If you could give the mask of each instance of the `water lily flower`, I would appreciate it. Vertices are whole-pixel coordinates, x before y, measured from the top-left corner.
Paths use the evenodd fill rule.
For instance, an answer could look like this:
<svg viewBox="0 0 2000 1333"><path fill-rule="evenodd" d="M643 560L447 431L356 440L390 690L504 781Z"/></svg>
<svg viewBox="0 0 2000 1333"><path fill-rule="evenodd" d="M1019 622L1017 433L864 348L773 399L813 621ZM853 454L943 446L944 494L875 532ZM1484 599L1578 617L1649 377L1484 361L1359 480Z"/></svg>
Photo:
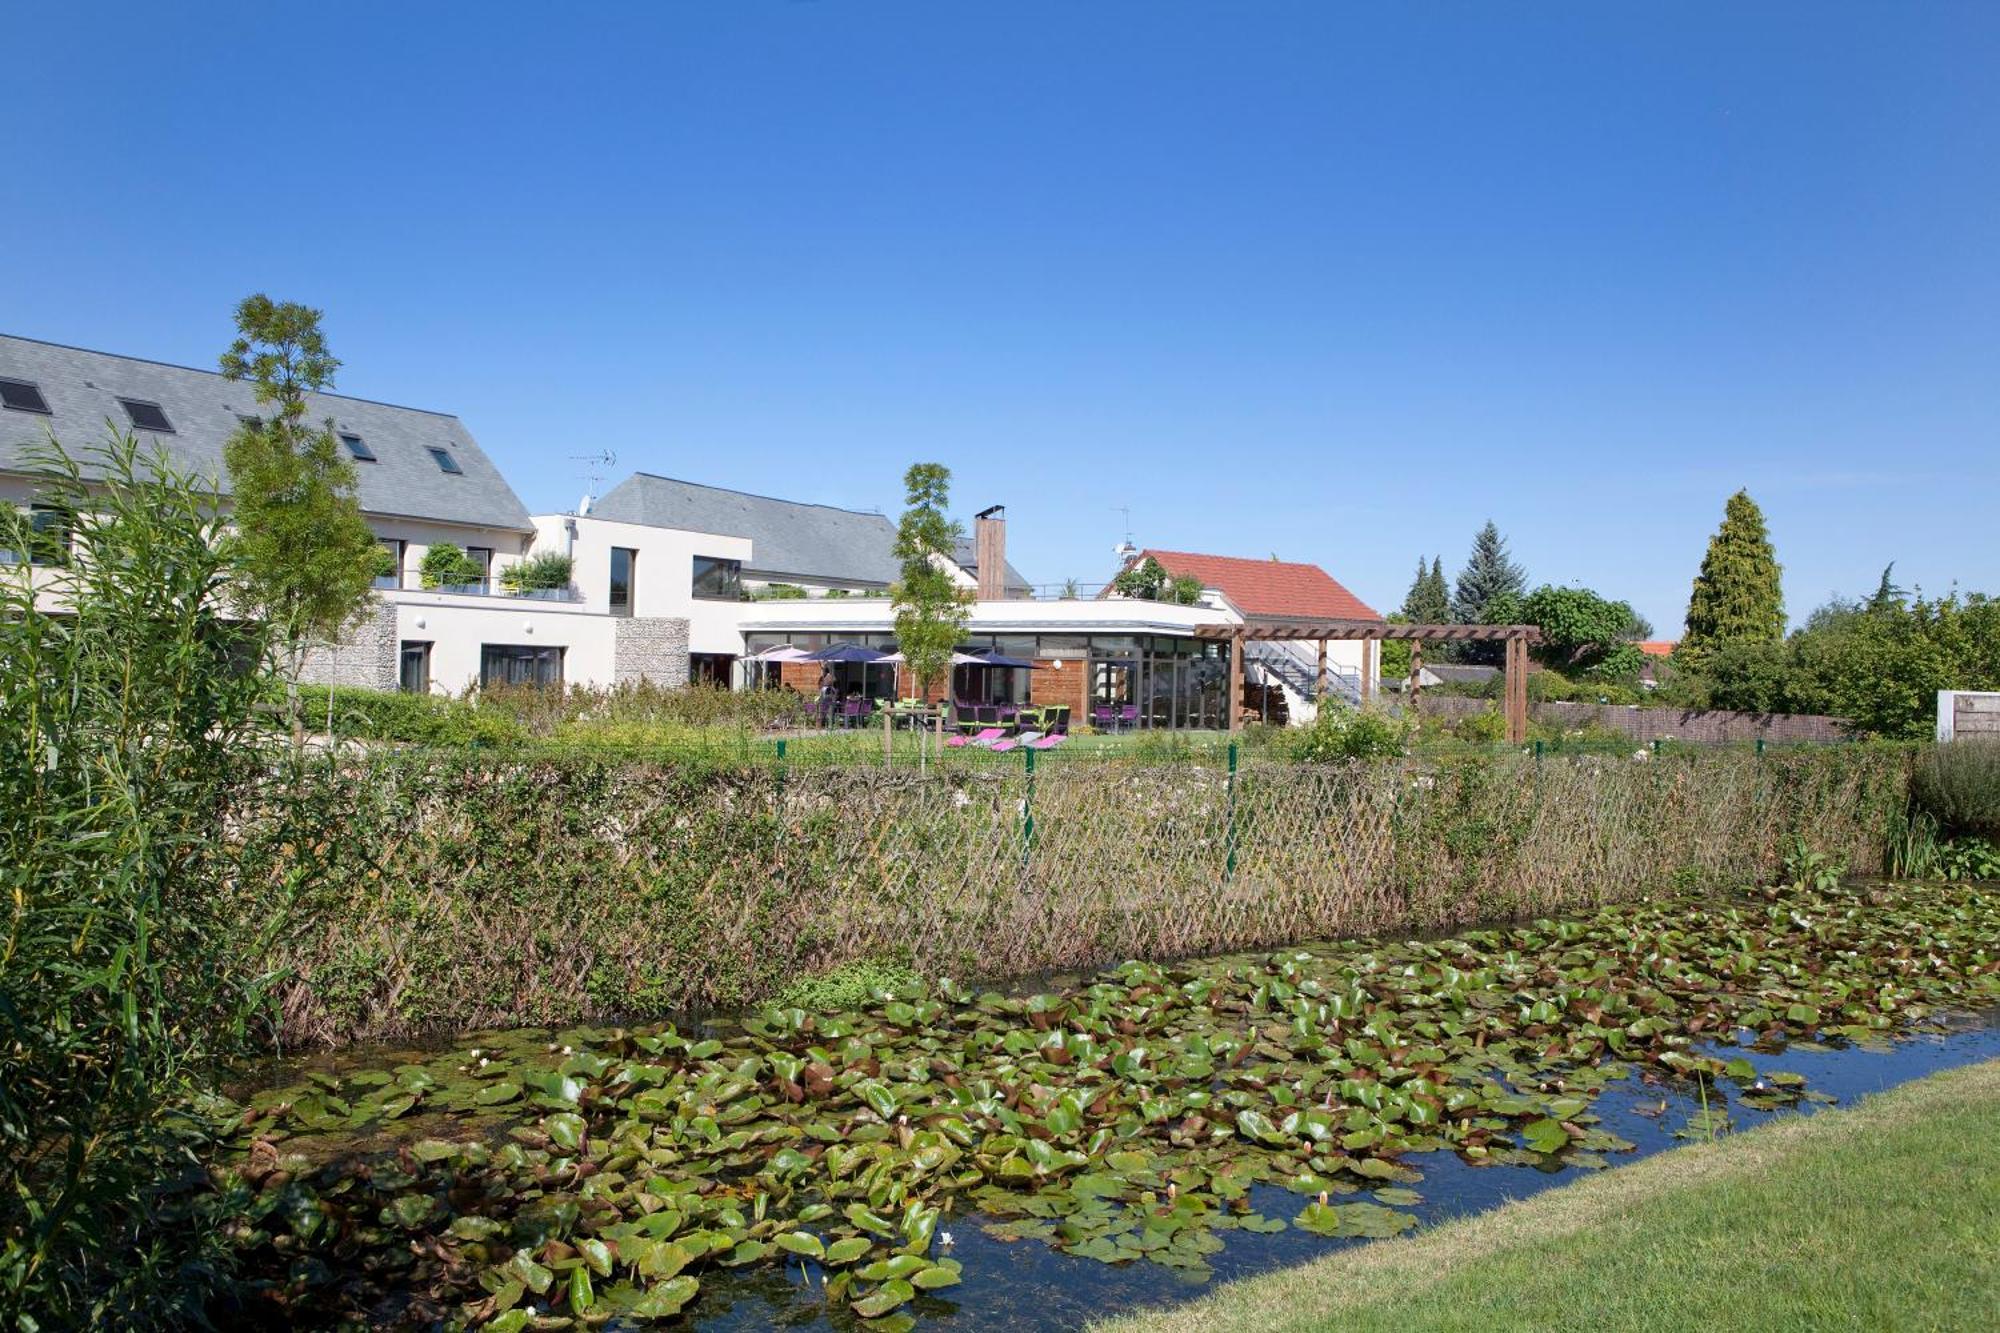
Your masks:
<svg viewBox="0 0 2000 1333"><path fill-rule="evenodd" d="M950 1231L946 1230L939 1233L938 1238L938 1242L941 1248L949 1248L953 1245L954 1241L953 1235Z"/></svg>

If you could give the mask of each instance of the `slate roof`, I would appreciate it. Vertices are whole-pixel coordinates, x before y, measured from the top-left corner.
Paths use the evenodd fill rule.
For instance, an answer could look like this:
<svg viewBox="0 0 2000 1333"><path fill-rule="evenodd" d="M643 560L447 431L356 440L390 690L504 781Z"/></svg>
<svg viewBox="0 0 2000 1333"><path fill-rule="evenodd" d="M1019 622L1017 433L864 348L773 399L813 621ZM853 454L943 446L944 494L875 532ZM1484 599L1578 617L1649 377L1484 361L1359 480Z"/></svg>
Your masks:
<svg viewBox="0 0 2000 1333"><path fill-rule="evenodd" d="M172 434L135 430L142 445L163 445L179 465L212 477L228 488L222 448L242 416L260 414L251 384L226 380L218 373L0 334L0 377L35 383L50 408L50 415L0 408L0 470L24 471L23 448L45 441L50 431L73 452L102 442L108 420L121 430L131 428L120 397L160 404L173 428ZM532 532L528 510L456 416L335 394L308 395L308 419L317 422L331 416L340 430L360 436L379 461L355 463L359 503L369 513ZM461 476L443 473L426 448L445 447L462 469Z"/></svg>
<svg viewBox="0 0 2000 1333"><path fill-rule="evenodd" d="M753 544L749 572L772 579L801 578L887 586L899 576L899 564L893 552L896 525L883 514L780 499L644 473L634 473L592 504L590 514L607 520L749 538ZM970 572L974 571L972 543L960 544L956 560ZM1026 594L1029 585L1009 564L1009 586Z"/></svg>
<svg viewBox="0 0 2000 1333"><path fill-rule="evenodd" d="M1206 587L1219 589L1245 617L1378 620L1382 617L1317 565L1148 549L1132 557L1132 564L1151 555L1173 576L1194 576Z"/></svg>

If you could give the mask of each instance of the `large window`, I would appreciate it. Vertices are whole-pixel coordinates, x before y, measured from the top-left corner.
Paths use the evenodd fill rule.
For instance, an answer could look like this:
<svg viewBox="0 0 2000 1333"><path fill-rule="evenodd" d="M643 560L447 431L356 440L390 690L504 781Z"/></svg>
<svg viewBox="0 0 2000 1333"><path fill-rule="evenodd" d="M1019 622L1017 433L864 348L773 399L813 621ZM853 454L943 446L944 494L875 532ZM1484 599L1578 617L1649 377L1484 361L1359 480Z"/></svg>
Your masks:
<svg viewBox="0 0 2000 1333"><path fill-rule="evenodd" d="M72 538L65 511L51 507L36 505L29 510L26 559L29 563L47 566L65 566L69 563ZM20 563L21 552L7 551L0 554L6 563Z"/></svg>
<svg viewBox="0 0 2000 1333"><path fill-rule="evenodd" d="M735 656L726 654L690 653L689 658L689 683L731 688Z"/></svg>
<svg viewBox="0 0 2000 1333"><path fill-rule="evenodd" d="M505 684L514 685L561 686L563 679L563 649L559 647L484 644L481 651L481 685Z"/></svg>
<svg viewBox="0 0 2000 1333"><path fill-rule="evenodd" d="M629 616L633 614L636 568L638 553L635 549L614 547L610 551L609 605L611 614Z"/></svg>
<svg viewBox="0 0 2000 1333"><path fill-rule="evenodd" d="M399 671L399 687L404 693L425 694L429 693L431 643L418 641L403 641L400 646Z"/></svg>
<svg viewBox="0 0 2000 1333"><path fill-rule="evenodd" d="M490 591L490 581L493 553L491 548L468 546L464 549L468 560L479 572L474 582L481 593Z"/></svg>
<svg viewBox="0 0 2000 1333"><path fill-rule="evenodd" d="M696 555L693 559L693 596L702 599L733 601L742 601L741 560Z"/></svg>
<svg viewBox="0 0 2000 1333"><path fill-rule="evenodd" d="M387 557L385 571L377 575L374 581L374 588L389 590L401 588L403 584L403 574L405 551L405 544L402 539L380 538L379 543Z"/></svg>

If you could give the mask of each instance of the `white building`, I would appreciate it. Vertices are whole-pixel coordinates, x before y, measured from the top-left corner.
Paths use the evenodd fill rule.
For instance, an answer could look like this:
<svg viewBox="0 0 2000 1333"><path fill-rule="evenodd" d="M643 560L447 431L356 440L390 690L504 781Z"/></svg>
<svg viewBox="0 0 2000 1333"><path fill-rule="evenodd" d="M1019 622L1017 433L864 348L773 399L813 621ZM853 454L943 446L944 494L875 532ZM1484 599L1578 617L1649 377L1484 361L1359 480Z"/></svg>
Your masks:
<svg viewBox="0 0 2000 1333"><path fill-rule="evenodd" d="M309 420L330 419L354 462L361 508L393 560L373 608L350 638L308 662L311 679L373 688L455 693L485 681L606 684L640 680L744 684L748 656L786 642L810 649L841 641L893 648L894 525L884 515L789 501L638 473L577 514L531 515L456 416L325 393L308 400ZM1037 669L978 671L953 682L952 694L1070 705L1076 717L1141 726L1215 727L1226 725L1227 645L1195 636L1196 626L1275 616L1379 619L1317 567L1154 551L1169 570L1203 583L1198 606L1110 597L1040 600L1006 559L1004 511L984 511L950 568L975 596L966 643L1034 662ZM194 369L0 335L0 500L31 506L36 485L27 451L54 436L74 453L125 429L226 488L223 443L258 408L249 385ZM1293 719L1310 714L1321 684L1352 699L1374 688L1369 644L1336 643L1324 670L1289 645L1255 645L1247 676L1287 702ZM536 553L570 556L570 586L525 593L508 591L506 569ZM424 555L445 542L468 553L480 576L466 585L423 587ZM913 693L913 683L880 667L841 668L842 685L878 697ZM783 682L809 691L819 667L785 668Z"/></svg>

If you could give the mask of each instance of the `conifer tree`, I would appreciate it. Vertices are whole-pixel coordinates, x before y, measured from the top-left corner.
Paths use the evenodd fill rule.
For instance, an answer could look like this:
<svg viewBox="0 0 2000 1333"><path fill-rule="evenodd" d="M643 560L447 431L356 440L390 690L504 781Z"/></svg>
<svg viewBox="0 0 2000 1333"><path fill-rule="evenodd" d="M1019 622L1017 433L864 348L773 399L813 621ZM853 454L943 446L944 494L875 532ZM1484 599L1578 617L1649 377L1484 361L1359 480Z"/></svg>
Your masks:
<svg viewBox="0 0 2000 1333"><path fill-rule="evenodd" d="M1450 602L1450 613L1445 619L1463 624L1511 623L1519 619L1519 605L1526 591L1526 572L1508 556L1506 544L1496 525L1490 519L1476 535L1465 567L1459 572ZM1440 655L1447 660L1484 665L1499 664L1505 653L1501 643L1465 643L1440 644Z"/></svg>
<svg viewBox="0 0 2000 1333"><path fill-rule="evenodd" d="M1779 566L1761 510L1745 491L1740 490L1728 499L1722 524L1710 542L1692 591L1684 634L1678 654L1685 664L1698 667L1714 650L1733 645L1777 642L1783 638L1785 625Z"/></svg>
<svg viewBox="0 0 2000 1333"><path fill-rule="evenodd" d="M1429 624L1448 623L1451 619L1450 600L1439 557L1427 564L1420 557L1415 577L1402 605L1402 614L1411 623Z"/></svg>

